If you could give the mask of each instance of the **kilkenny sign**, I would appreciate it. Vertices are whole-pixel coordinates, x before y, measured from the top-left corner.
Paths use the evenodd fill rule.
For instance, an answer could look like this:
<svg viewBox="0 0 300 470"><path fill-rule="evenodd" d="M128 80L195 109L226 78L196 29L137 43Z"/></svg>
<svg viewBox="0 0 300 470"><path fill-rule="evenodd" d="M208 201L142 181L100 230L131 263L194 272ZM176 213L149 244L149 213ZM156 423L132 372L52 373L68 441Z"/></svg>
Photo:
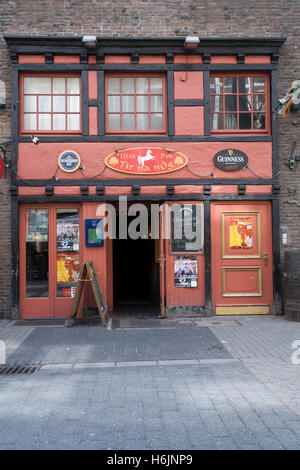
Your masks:
<svg viewBox="0 0 300 470"><path fill-rule="evenodd" d="M79 154L75 152L72 150L66 150L59 155L58 160L58 164L61 169L65 172L71 173L76 171L80 166L81 163Z"/></svg>
<svg viewBox="0 0 300 470"><path fill-rule="evenodd" d="M143 175L150 175L166 173L176 171L186 166L188 162L188 157L181 153L173 150L155 147L138 147L119 150L108 155L105 159L105 165L116 171L125 173Z"/></svg>
<svg viewBox="0 0 300 470"><path fill-rule="evenodd" d="M248 159L247 155L243 152L239 150L233 149L225 149L215 154L214 159L214 163L216 167L224 171L236 171L242 169L246 167L248 163Z"/></svg>

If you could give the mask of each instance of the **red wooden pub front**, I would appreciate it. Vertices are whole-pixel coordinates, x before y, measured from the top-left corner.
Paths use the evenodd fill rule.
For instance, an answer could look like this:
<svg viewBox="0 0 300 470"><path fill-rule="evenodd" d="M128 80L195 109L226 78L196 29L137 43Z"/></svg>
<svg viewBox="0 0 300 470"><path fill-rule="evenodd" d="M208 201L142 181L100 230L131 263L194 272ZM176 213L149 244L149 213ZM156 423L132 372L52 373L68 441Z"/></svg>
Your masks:
<svg viewBox="0 0 300 470"><path fill-rule="evenodd" d="M241 38L237 39L189 38L95 38L95 44L86 43L79 37L4 36L10 50L12 75L12 158L16 172L11 174L14 317L37 318L68 317L82 264L92 260L98 277L105 307L109 314L140 311L162 316L256 314L279 313L280 302L279 241L279 198L277 124L273 116L277 103L277 66L282 38ZM175 241L170 214L174 205L192 218L192 223L199 236L199 243L194 246L183 238ZM121 236L121 217L126 231L137 213L139 203L148 213L149 227L139 238ZM105 237L92 228L107 215L109 209L115 212L116 237ZM94 306L91 291L87 287L79 309ZM166 226L170 226L171 238L162 236ZM158 217L155 228L151 216L155 210ZM32 144L31 135L38 136L39 145Z"/></svg>

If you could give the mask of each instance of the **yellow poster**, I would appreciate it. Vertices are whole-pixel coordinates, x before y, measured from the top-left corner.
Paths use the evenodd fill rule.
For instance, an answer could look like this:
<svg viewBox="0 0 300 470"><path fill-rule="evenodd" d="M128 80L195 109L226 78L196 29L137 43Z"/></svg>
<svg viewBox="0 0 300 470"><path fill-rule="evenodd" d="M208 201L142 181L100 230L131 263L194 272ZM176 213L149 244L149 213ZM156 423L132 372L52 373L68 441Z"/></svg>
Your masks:
<svg viewBox="0 0 300 470"><path fill-rule="evenodd" d="M76 283L78 280L80 267L79 260L79 254L70 252L60 252L57 256L57 283L68 284Z"/></svg>
<svg viewBox="0 0 300 470"><path fill-rule="evenodd" d="M229 244L230 248L237 249L251 249L253 246L253 222L251 217L241 217L237 218L230 218L229 232Z"/></svg>

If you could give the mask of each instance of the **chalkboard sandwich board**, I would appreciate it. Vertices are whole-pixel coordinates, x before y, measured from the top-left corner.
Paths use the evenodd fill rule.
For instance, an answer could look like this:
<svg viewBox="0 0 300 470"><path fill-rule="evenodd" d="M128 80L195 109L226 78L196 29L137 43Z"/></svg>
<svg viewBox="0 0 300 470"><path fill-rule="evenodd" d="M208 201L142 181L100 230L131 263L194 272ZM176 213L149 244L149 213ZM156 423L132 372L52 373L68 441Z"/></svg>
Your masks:
<svg viewBox="0 0 300 470"><path fill-rule="evenodd" d="M76 318L77 313L83 289L84 283L86 282L90 282L96 303L99 315L103 326L106 326L106 319L105 308L103 302L97 275L95 271L94 266L92 261L88 261L82 264L80 271L79 278L77 283L75 295L73 301L69 318L67 321L67 327L71 326L72 320Z"/></svg>

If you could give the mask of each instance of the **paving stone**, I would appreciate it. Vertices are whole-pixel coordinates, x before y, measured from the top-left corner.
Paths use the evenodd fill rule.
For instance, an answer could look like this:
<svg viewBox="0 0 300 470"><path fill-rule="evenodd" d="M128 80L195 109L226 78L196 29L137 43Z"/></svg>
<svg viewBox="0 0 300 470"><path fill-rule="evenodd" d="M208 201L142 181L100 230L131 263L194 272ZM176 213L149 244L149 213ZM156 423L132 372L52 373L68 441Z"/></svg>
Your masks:
<svg viewBox="0 0 300 470"><path fill-rule="evenodd" d="M17 360L34 358L39 362L50 361L52 367L43 369L30 376L0 377L0 449L126 449L130 450L147 449L298 449L300 440L300 418L288 405L296 403L300 388L298 369L289 367L286 359L288 348L277 351L272 338L272 327L276 338L283 346L300 333L300 329L285 328L285 324L272 318L250 320L242 318L241 325L228 324L221 318L219 326L198 328L193 322L175 330L175 337L160 331L108 331L104 329L67 329L54 327L50 329L34 328L10 355ZM229 341L228 352L223 348L212 355L213 347L221 343L224 337ZM138 347L137 352L132 348L123 354L129 340ZM149 365L133 364L138 359L157 363ZM65 349L72 348L73 367L67 367L71 356ZM123 367L114 365L119 359L131 363ZM270 342L270 352L267 343L263 352L263 339ZM242 362L251 356L258 362ZM104 367L97 366L103 362L111 365ZM289 392L283 397L282 388ZM235 361L229 360L232 353Z"/></svg>

